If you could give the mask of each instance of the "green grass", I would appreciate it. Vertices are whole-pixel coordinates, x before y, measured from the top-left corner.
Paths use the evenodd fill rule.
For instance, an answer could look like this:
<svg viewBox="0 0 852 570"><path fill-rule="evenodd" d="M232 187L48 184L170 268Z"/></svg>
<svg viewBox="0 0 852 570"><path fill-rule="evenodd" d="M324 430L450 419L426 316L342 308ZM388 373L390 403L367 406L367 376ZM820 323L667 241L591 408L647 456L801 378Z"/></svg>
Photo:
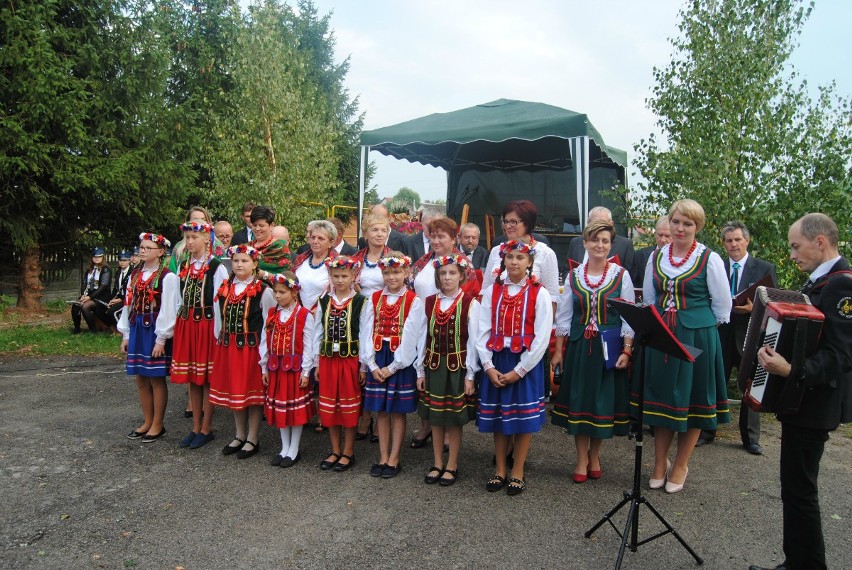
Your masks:
<svg viewBox="0 0 852 570"><path fill-rule="evenodd" d="M84 333L72 336L69 325L55 325L37 324L35 325L13 325L0 328L0 355L119 355L120 337L107 333Z"/></svg>

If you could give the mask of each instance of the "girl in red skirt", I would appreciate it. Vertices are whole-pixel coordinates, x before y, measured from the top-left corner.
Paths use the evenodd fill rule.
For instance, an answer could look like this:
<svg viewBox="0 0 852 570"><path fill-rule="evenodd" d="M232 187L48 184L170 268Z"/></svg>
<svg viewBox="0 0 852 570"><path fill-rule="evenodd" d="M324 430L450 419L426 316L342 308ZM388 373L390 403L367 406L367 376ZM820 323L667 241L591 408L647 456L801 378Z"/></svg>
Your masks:
<svg viewBox="0 0 852 570"><path fill-rule="evenodd" d="M280 274L273 274L269 276L277 306L269 311L266 322L267 353L261 364L263 371L263 384L267 387L265 413L269 425L279 427L282 446L281 451L271 460L271 465L286 468L290 467L300 460L299 446L303 427L315 414L313 393L309 386L309 376L313 360L314 317L309 310L300 305L298 293L300 286L295 274L288 270Z"/></svg>
<svg viewBox="0 0 852 570"><path fill-rule="evenodd" d="M319 414L322 425L329 428L332 452L320 463L320 469L342 471L349 469L355 465L354 448L355 437L362 404L361 388L366 380L366 366L375 357L372 343L373 311L370 301L353 290L355 271L359 266L358 262L347 256L340 256L326 261L332 287L331 293L320 298L316 310L316 322L314 344L318 357L317 379L319 383ZM341 431L343 435L343 444L341 449ZM359 362L365 366L362 372Z"/></svg>
<svg viewBox="0 0 852 570"><path fill-rule="evenodd" d="M193 428L180 442L179 447L197 449L216 438L212 430L213 407L209 400L209 382L213 367L214 334L214 323L218 313L218 305L214 300L215 293L228 277L226 268L211 252L212 226L208 223L191 221L180 226L184 236L185 250L188 254L179 270L181 298L179 302L175 327L171 379L174 384L189 384L189 397L193 420Z"/></svg>
<svg viewBox="0 0 852 570"><path fill-rule="evenodd" d="M238 459L245 459L255 454L259 448L258 436L265 398L260 362L266 354L266 334L263 319L276 304L271 290L256 277L259 254L257 250L245 244L229 248L233 273L232 278L224 281L216 296L220 306L221 318L216 324L214 332L218 339L215 349L215 364L210 382L209 398L212 404L231 409L234 415L236 430L234 439L222 449L222 453L226 455L237 454Z"/></svg>

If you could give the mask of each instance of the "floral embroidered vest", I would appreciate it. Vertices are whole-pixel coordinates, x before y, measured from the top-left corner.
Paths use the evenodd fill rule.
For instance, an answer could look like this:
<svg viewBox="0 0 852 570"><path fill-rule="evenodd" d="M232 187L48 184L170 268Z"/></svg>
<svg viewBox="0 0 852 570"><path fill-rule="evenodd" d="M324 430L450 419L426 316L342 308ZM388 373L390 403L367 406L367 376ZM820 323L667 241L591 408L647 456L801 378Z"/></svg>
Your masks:
<svg viewBox="0 0 852 570"><path fill-rule="evenodd" d="M184 266L179 275L182 294L182 303L181 310L177 317L187 321L191 315L194 321L210 320L214 318L213 304L214 300L213 277L221 263L218 258L213 257L196 272L190 263Z"/></svg>
<svg viewBox="0 0 852 570"><path fill-rule="evenodd" d="M439 368L442 355L446 358L447 367L451 372L466 368L467 343L468 339L468 321L469 307L474 298L463 292L446 311L441 311L437 295L428 296L423 304L428 321L426 345L424 360L424 365L433 371Z"/></svg>
<svg viewBox="0 0 852 570"><path fill-rule="evenodd" d="M404 323L407 318L416 295L415 291L407 290L395 304L388 305L382 291L373 292L372 300L375 311L373 338L374 349L377 351L381 350L383 340L388 337L391 351L395 352L399 346Z"/></svg>
<svg viewBox="0 0 852 570"><path fill-rule="evenodd" d="M506 337L510 339L509 348L511 352L518 353L529 349L534 338L535 316L535 307L538 294L541 288L541 283L528 281L515 296L510 296L508 292L508 285L495 284L492 290L492 304L491 327L492 333L486 345L489 350L498 352L508 347L504 345Z"/></svg>
<svg viewBox="0 0 852 570"><path fill-rule="evenodd" d="M323 320L321 324L323 332L320 342L319 352L321 356L329 357L337 355L343 357L357 357L359 353L359 332L360 314L366 298L360 294L356 294L341 305L335 305L331 295L325 295L319 301L322 311Z"/></svg>
<svg viewBox="0 0 852 570"><path fill-rule="evenodd" d="M306 319L310 312L303 307L297 305L288 319L282 323L278 317L279 313L278 307L270 309L266 322L268 357L267 368L271 371L281 370L299 372L301 368L302 356L304 352L304 330Z"/></svg>

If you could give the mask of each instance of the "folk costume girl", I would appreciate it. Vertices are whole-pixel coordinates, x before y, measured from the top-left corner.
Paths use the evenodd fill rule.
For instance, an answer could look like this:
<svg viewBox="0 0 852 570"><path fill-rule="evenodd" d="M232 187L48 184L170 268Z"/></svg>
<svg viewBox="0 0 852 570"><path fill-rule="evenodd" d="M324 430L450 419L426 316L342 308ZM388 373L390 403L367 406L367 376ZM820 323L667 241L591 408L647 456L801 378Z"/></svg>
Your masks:
<svg viewBox="0 0 852 570"><path fill-rule="evenodd" d="M127 354L126 370L129 376L135 376L138 394L144 417L143 424L127 434L129 439L141 439L143 443L153 442L166 433L163 423L168 397L165 378L169 371L171 359L171 340L174 329L179 292L179 278L164 266L163 259L165 248L170 246L169 241L161 235L143 232L140 236L139 252L140 264L133 272L128 286L126 300L117 328L122 335L121 352Z"/></svg>
<svg viewBox="0 0 852 570"><path fill-rule="evenodd" d="M575 436L577 460L573 475L574 483L581 483L602 477L600 452L603 440L628 433L628 388L626 370L632 354L633 332L614 310L607 306L607 300L621 298L631 302L635 300L633 284L624 268L607 261L615 235L615 228L608 221L596 220L586 225L583 234L584 245L589 258L569 273L563 292L557 305L556 348L551 364L552 369L566 362L562 385L553 408L552 422ZM615 360L614 368L608 365L604 357L604 343L608 343L606 355ZM562 359L566 337L568 341L568 353Z"/></svg>
<svg viewBox="0 0 852 570"><path fill-rule="evenodd" d="M480 388L480 399L477 421L479 432L494 433L496 472L486 485L488 491L498 491L508 484L508 495L517 495L525 490L524 466L533 433L540 431L545 422L545 380L543 356L548 348L553 320L551 295L532 274L535 251L530 245L522 241L510 240L500 246L501 263L495 283L484 290L479 316L479 327L477 348L485 375ZM507 482L507 455L510 436L514 436L513 465L511 477ZM498 276L505 271L507 275L505 282Z"/></svg>
<svg viewBox="0 0 852 570"><path fill-rule="evenodd" d="M210 381L209 398L212 404L232 410L235 422L235 438L221 450L224 455L237 454L238 459L245 459L255 454L259 448L259 430L266 394L262 379L261 362L267 351L265 317L275 306L275 301L271 290L256 277L259 252L251 246L242 244L230 248L233 275L230 279L223 282L216 295L221 317L214 328L217 343L214 352L215 364Z"/></svg>
<svg viewBox="0 0 852 570"><path fill-rule="evenodd" d="M435 284L441 291L424 299L424 310L410 314L411 325L418 340L415 368L417 372L417 387L422 395L417 409L421 419L431 422L434 463L423 479L428 484L439 483L444 486L452 485L458 477L458 460L463 426L475 417L475 389L474 376L479 369L476 348L479 302L461 290L470 261L462 255L446 255L434 259ZM444 433L448 436L449 452L447 462L443 464Z"/></svg>
<svg viewBox="0 0 852 570"><path fill-rule="evenodd" d="M186 247L186 243L185 239L180 239L171 250L168 263L169 270L175 273L179 273L180 268L184 266L190 255ZM212 226L213 222L207 209L201 206L192 206L187 212L185 219L186 223L208 224ZM226 257L226 247L214 235L211 242L211 253L218 258Z"/></svg>
<svg viewBox="0 0 852 570"><path fill-rule="evenodd" d="M374 214L367 214L362 221L362 229L367 246L358 251L352 256L360 265L356 271L355 280L356 290L368 299L372 299L374 293L382 290L385 284L382 270L379 266L379 260L389 254L390 250L386 245L390 228L390 223L387 217ZM379 437L373 433L374 422L371 414L365 405L356 434L356 440L364 440L369 436L371 442L379 442ZM368 382L372 378L368 373Z"/></svg>
<svg viewBox="0 0 852 570"><path fill-rule="evenodd" d="M300 460L299 447L304 425L316 414L314 400L309 378L311 363L315 360L313 344L315 321L310 311L300 305L298 298L300 286L294 274L289 271L269 276L277 305L269 311L266 320L267 353L261 361L264 385L266 389L265 415L270 426L279 428L282 446L281 451L271 460L271 465L286 468L290 467Z"/></svg>
<svg viewBox="0 0 852 570"><path fill-rule="evenodd" d="M316 310L316 322L314 344L318 352L317 379L319 386L319 416L323 426L328 427L332 452L319 464L322 470L346 471L355 465L354 448L355 436L362 406L361 388L366 380L366 366L375 356L372 342L373 320L373 311L370 300L353 291L355 272L358 262L347 256L339 256L326 262L332 285L331 293L320 298Z"/></svg>
<svg viewBox="0 0 852 570"><path fill-rule="evenodd" d="M377 262L384 276L384 289L373 293L372 302L375 312L372 340L376 358L367 364L371 373L366 379L364 409L369 412L378 412L377 421L380 457L378 462L371 467L370 474L375 477L392 478L401 472L400 453L406 430L406 414L414 412L417 408L416 385L416 373L412 365L417 355L417 335L408 323L410 314L423 312L423 303L416 294L405 286L411 263L410 258L399 252L392 252Z"/></svg>
<svg viewBox="0 0 852 570"><path fill-rule="evenodd" d="M644 301L655 304L664 321L682 343L701 349L702 353L691 363L669 357L653 349L647 349L644 356L647 378L644 394L644 422L655 427L655 466L649 482L651 488L665 488L668 493L681 492L688 472L688 462L701 430L715 430L718 423L729 422L727 388L720 339L716 328L719 323L728 322L732 304L728 276L720 256L694 239L705 223L704 209L696 201L687 199L675 201L668 212L673 241L652 254L643 286ZM668 453L676 431L678 435L678 447L673 465L669 466Z"/></svg>
<svg viewBox="0 0 852 570"><path fill-rule="evenodd" d="M212 226L208 223L188 222L180 226L184 236L186 256L180 268L180 293L174 337L174 353L171 366L171 381L176 384L188 384L190 407L193 419L193 428L180 442L179 446L197 449L216 438L212 430L213 407L209 400L210 378L213 367L213 357L215 342L214 327L219 315L219 306L214 300L215 293L229 276L225 267L211 252Z"/></svg>

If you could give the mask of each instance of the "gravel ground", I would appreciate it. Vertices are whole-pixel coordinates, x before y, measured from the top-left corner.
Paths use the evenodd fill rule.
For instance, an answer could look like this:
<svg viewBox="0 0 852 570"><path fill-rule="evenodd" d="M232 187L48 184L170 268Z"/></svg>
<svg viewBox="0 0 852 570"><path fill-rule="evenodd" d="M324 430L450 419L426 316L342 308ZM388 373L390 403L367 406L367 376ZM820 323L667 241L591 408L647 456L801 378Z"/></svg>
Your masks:
<svg viewBox="0 0 852 570"><path fill-rule="evenodd" d="M572 484L573 440L549 424L534 440L527 471L528 491L517 497L487 493L482 486L491 473L491 439L466 426L458 484L447 488L423 485L422 476L431 463L431 450L403 450L404 473L392 480L373 480L367 471L376 458L376 444L357 442L357 467L347 473L321 472L316 465L328 450L327 436L307 432L302 440L303 461L289 470L267 465L276 450L277 433L266 426L261 435L261 453L243 462L219 453L233 431L230 414L218 411L214 423L218 440L196 451L178 449L177 442L192 426L183 416L186 391L172 386L166 420L168 434L158 442L144 445L124 438L140 419L134 384L125 376L120 359L98 358L7 359L0 364L0 483L4 505L0 517L0 567L5 568L170 568L201 569L259 567L494 568L604 568L614 566L620 538L608 524L587 540L583 534L631 488L634 445L625 438L606 442L603 452L604 478L581 485ZM715 444L696 450L685 490L676 496L646 489L651 457L645 455L642 487L651 502L705 560L704 568L747 568L750 563L773 565L781 562L781 508L778 475L780 425L765 415L762 458L745 454L732 427L723 427ZM852 445L848 428L832 435L822 462L821 491L824 529L830 568L852 568L850 545ZM666 536L625 554L624 569L695 568L694 561L672 536ZM663 528L644 506L640 516L640 540ZM622 529L627 509L615 516Z"/></svg>

